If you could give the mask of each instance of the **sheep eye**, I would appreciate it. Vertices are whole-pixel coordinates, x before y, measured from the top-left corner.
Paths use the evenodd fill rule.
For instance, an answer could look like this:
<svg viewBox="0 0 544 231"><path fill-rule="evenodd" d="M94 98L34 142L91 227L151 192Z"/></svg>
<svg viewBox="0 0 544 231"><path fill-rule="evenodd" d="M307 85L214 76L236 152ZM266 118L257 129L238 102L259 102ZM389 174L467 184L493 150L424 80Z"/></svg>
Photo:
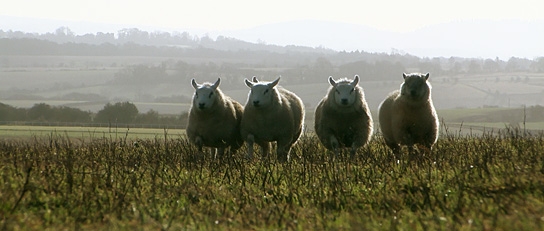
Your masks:
<svg viewBox="0 0 544 231"><path fill-rule="evenodd" d="M354 89L351 89L350 94L354 92Z"/></svg>
<svg viewBox="0 0 544 231"><path fill-rule="evenodd" d="M269 91L269 89L266 89L264 92L264 94L267 94Z"/></svg>
<svg viewBox="0 0 544 231"><path fill-rule="evenodd" d="M198 93L195 92L195 98L198 98Z"/></svg>
<svg viewBox="0 0 544 231"><path fill-rule="evenodd" d="M212 97L213 93L214 92L210 92L209 97L210 99Z"/></svg>
<svg viewBox="0 0 544 231"><path fill-rule="evenodd" d="M337 94L340 94L340 91L337 89L335 90Z"/></svg>

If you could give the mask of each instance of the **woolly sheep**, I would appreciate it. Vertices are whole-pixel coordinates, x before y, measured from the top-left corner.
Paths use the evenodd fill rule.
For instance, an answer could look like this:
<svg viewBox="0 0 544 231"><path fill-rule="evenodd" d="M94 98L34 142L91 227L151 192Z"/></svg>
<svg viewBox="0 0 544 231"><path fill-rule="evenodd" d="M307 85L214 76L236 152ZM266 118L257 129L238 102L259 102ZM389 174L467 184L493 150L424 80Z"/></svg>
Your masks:
<svg viewBox="0 0 544 231"><path fill-rule="evenodd" d="M334 151L338 156L338 149L342 147L351 147L350 154L353 157L359 148L367 144L370 140L373 130L373 120L365 98L363 89L357 85L359 81L359 76L355 75L353 81L345 78L336 81L330 76L328 80L331 85L326 95L319 103L315 111L315 130L318 137L322 144L328 149Z"/></svg>
<svg viewBox="0 0 544 231"><path fill-rule="evenodd" d="M240 134L240 125L243 112L243 106L238 102L223 94L218 87L220 83L220 77L214 84L208 83L199 84L192 78L191 83L195 91L189 114L186 132L190 142L196 145L201 152L203 146L212 147L212 154L217 150L217 156L223 156L225 148L230 147L230 152L233 153L244 143Z"/></svg>
<svg viewBox="0 0 544 231"><path fill-rule="evenodd" d="M246 141L248 149L248 157L250 160L253 156L253 143L258 144L261 148L263 155L268 155L270 148L270 142L277 141L277 159L282 162L289 160L289 154L292 147L296 142L300 136L302 132L304 117L304 107L301 99L293 93L277 85L280 80L280 76L272 82L258 81L254 76L252 81L245 79L245 84L251 89L245 106L241 124L241 132L242 138Z"/></svg>
<svg viewBox="0 0 544 231"><path fill-rule="evenodd" d="M400 90L393 91L379 106L379 120L380 126L386 145L390 147L395 154L399 153L402 145L407 145L411 152L414 144L422 145L430 152L438 137L438 119L431 97L431 84L428 82L429 74L413 73L409 74L403 73L404 82L400 85Z"/></svg>

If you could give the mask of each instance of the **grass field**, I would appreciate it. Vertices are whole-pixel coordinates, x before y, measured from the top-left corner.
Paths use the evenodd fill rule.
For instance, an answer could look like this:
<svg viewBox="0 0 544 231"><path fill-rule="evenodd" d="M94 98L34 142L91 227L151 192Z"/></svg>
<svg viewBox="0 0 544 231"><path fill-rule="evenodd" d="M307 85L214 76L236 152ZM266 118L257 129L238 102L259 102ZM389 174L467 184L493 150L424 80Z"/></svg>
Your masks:
<svg viewBox="0 0 544 231"><path fill-rule="evenodd" d="M151 77L145 81L127 81L122 84L111 84L117 75L131 65L158 65L171 59L163 58L125 57L80 57L20 56L22 57L8 57L14 68L0 68L3 83L0 87L0 97L4 103L17 107L30 107L38 102L53 105L63 105L96 112L104 107L106 101L129 101L137 103L140 112L146 112L151 109L163 114L173 114L187 111L187 105L165 105L154 102L154 97L163 97L182 96L188 99L192 96L194 90L187 81L174 83L157 81ZM437 109L468 108L481 108L487 106L495 106L505 108L518 108L524 105L544 105L544 75L540 73L515 73L496 73L488 75L462 75L458 76L432 75L431 80L433 87L433 100ZM302 76L284 76L280 84L300 96L309 109L313 109L325 94L330 85L327 81L328 73L321 76L311 76L305 84L289 81ZM400 73L396 81L374 81L362 75L360 84L365 90L365 96L370 108L376 111L380 102L392 91L398 89L402 79ZM236 84L224 90L225 94L243 103L247 100L248 89L243 82L241 75ZM60 98L69 99L69 95L74 93L88 94L105 98L98 100L90 98L82 103L80 99L73 101L56 100ZM515 76L523 76L523 81L511 80ZM268 80L275 78L275 73L262 78ZM212 81L213 77L200 78L199 81ZM168 70L170 76L175 76L176 70ZM190 100L175 103L188 104ZM42 64L34 67L33 62ZM339 78L346 76L333 76Z"/></svg>
<svg viewBox="0 0 544 231"><path fill-rule="evenodd" d="M209 154L200 153L181 136L156 136L139 139L138 145L127 143L123 131L114 134L100 131L100 135L74 142L70 132L49 133L29 139L0 139L0 225L3 230L204 230L494 230L544 230L544 136L527 136L516 129L504 131L499 137L489 134L474 136L442 134L432 153L405 153L395 158L385 146L379 134L352 159L342 156L335 158L326 151L313 136L306 134L293 149L291 162L282 164L258 154L255 160L244 159L245 147L232 156L214 160Z"/></svg>
<svg viewBox="0 0 544 231"><path fill-rule="evenodd" d="M183 129L166 129L132 128L120 127L116 128L114 127L110 128L106 127L60 127L38 126L25 126L3 125L0 128L0 139L29 139L33 137L44 137L64 136L72 139L85 140L91 140L99 138L115 139L120 138L131 140L145 139L164 138L166 134L169 139L178 138L184 135L185 133Z"/></svg>

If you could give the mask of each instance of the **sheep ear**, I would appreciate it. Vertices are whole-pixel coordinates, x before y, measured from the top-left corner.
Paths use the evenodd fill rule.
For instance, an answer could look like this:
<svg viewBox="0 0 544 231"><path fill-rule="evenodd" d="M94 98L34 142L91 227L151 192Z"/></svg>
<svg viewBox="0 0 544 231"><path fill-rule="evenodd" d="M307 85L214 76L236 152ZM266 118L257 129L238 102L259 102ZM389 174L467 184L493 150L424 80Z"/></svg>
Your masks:
<svg viewBox="0 0 544 231"><path fill-rule="evenodd" d="M332 86L336 86L337 84L333 78L332 76L329 76L328 80L329 82Z"/></svg>
<svg viewBox="0 0 544 231"><path fill-rule="evenodd" d="M354 79L351 83L352 86L356 86L358 84L359 80L359 76L357 74L356 76L355 74Z"/></svg>
<svg viewBox="0 0 544 231"><path fill-rule="evenodd" d="M407 75L406 73L403 73L403 77L404 79L408 76Z"/></svg>
<svg viewBox="0 0 544 231"><path fill-rule="evenodd" d="M245 84L249 87L251 87L249 88L253 87L254 83L250 81L246 78L245 80Z"/></svg>
<svg viewBox="0 0 544 231"><path fill-rule="evenodd" d="M252 79L252 81L256 83L259 82L256 76L253 76Z"/></svg>
<svg viewBox="0 0 544 231"><path fill-rule="evenodd" d="M198 89L199 88L198 84L197 84L195 79L193 78L191 81L191 83L194 89Z"/></svg>
<svg viewBox="0 0 544 231"><path fill-rule="evenodd" d="M216 82L211 86L213 89L217 89L220 84L220 78L218 78Z"/></svg>
<svg viewBox="0 0 544 231"><path fill-rule="evenodd" d="M430 74L427 72L424 77L426 81L427 80L428 80Z"/></svg>
<svg viewBox="0 0 544 231"><path fill-rule="evenodd" d="M279 82L281 77L278 77L277 79L267 85L270 87L273 87L277 85Z"/></svg>

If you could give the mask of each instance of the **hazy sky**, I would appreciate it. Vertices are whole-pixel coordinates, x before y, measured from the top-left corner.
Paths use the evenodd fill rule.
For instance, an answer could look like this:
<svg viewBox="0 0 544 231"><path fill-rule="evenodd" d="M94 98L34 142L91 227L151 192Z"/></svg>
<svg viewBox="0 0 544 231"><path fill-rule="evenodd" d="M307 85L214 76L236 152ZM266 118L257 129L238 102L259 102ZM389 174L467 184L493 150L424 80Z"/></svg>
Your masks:
<svg viewBox="0 0 544 231"><path fill-rule="evenodd" d="M448 1L434 0L388 0L356 1L338 0L334 1L296 0L284 0L266 1L244 0L215 1L209 0L176 1L158 0L149 1L127 0L95 0L91 1L63 0L17 0L3 3L0 9L0 15L43 18L78 21L139 25L150 27L178 29L231 30L249 28L265 24L308 19L351 23L365 25L384 30L404 32L430 25L454 21L478 19L487 19L498 20L507 19L540 20L544 19L541 0L526 0L508 1L486 0L452 0ZM97 31L74 31L78 33L95 32Z"/></svg>

